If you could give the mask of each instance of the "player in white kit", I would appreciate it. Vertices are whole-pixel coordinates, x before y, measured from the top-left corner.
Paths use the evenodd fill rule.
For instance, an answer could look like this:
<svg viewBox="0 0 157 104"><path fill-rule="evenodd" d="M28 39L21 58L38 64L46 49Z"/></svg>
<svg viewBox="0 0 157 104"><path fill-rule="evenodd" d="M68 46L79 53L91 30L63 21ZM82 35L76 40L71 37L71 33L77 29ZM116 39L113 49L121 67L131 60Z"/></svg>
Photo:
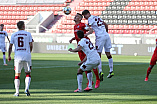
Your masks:
<svg viewBox="0 0 157 104"><path fill-rule="evenodd" d="M22 68L24 67L26 76L25 81L25 90L26 96L30 96L29 87L31 80L31 74L30 76L31 70L31 53L33 46L32 41L33 43L33 40L31 34L31 33L25 31L25 25L23 21L19 21L17 24L17 26L19 30L19 31L12 34L10 44L9 46L8 61L12 60L11 59L11 55L13 43L15 47L14 65L15 75L14 85L15 83L16 94L15 92L14 96L19 96L20 77Z"/></svg>
<svg viewBox="0 0 157 104"><path fill-rule="evenodd" d="M5 43L5 38L6 36L10 44L10 41L8 37L8 35L6 31L3 31L4 25L5 24L0 24L0 48L3 54L3 60L4 64L3 65L7 66L6 62L6 58L5 54L6 50Z"/></svg>
<svg viewBox="0 0 157 104"><path fill-rule="evenodd" d="M112 48L111 42L108 32L108 26L100 17L91 15L89 11L88 10L84 10L82 13L82 14L86 20L87 18L88 20L88 25L95 31L96 41L95 46L101 58L101 54L104 46L106 56L107 56L109 63L109 69L110 67L109 76L108 74L107 78L112 78L110 77L114 76L113 69L113 61L112 57L110 53L110 49ZM98 66L99 70L99 73L101 81L103 80L102 66L100 61L100 65ZM88 33L84 35L87 36L92 33L88 32Z"/></svg>
<svg viewBox="0 0 157 104"><path fill-rule="evenodd" d="M78 44L78 47L74 49L71 48L67 51L73 52L77 52L82 50L86 55L86 57L79 63L77 64L80 65L81 65L79 69L78 68L77 77L78 85L78 89L73 92L82 92L82 83L83 77L82 73L85 71L87 71L87 78L89 82L88 87L83 90L85 91L89 91L93 89L92 86L92 78L93 76L91 71L94 67L94 69L98 67L97 66L100 64L100 60L101 60L99 55L95 49L93 45L89 39L84 38L84 32L80 30L78 30L77 33L78 38L80 38L81 39Z"/></svg>

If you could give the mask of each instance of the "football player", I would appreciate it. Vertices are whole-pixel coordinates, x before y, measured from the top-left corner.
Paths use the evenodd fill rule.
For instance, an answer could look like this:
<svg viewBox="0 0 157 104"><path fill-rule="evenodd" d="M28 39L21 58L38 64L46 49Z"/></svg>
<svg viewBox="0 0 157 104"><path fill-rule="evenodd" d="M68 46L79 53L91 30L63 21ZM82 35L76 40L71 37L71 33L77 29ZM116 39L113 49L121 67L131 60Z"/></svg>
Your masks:
<svg viewBox="0 0 157 104"><path fill-rule="evenodd" d="M157 38L156 40L156 47L152 56L150 63L150 65L147 70L147 74L145 80L146 81L148 81L149 74L150 74L152 69L154 66L155 64L156 66L157 56Z"/></svg>
<svg viewBox="0 0 157 104"><path fill-rule="evenodd" d="M95 32L96 39L95 46L101 58L101 54L104 46L106 56L107 56L109 63L109 69L110 67L109 76L108 74L107 78L112 78L110 77L114 76L113 69L113 60L111 55L110 50L112 46L111 47L111 42L108 32L108 26L100 17L91 15L89 11L88 10L84 10L82 13L82 14L84 17L84 18L88 20L88 24ZM98 65L99 70L99 74L101 77L102 68L101 61L99 67ZM92 33L92 32L93 31L89 31L85 36L87 36ZM89 32L90 32L91 32L90 34Z"/></svg>
<svg viewBox="0 0 157 104"><path fill-rule="evenodd" d="M6 31L3 31L4 25L5 24L0 24L0 49L2 50L3 56L3 60L4 64L3 65L7 66L6 62L6 58L5 54L6 50L5 43L5 38L6 36L10 44L10 41L8 37L8 35Z"/></svg>
<svg viewBox="0 0 157 104"><path fill-rule="evenodd" d="M92 69L96 69L99 64L100 64L100 60L101 60L99 55L93 45L89 39L85 38L84 37L84 32L82 30L78 30L77 33L78 38L81 39L78 43L78 47L74 49L71 48L67 51L74 52L78 52L82 50L86 55L86 57L79 63L77 64L80 65L81 65L79 69L78 68L77 77L78 85L78 89L73 92L82 92L82 81L83 77L82 73L85 71L87 71L87 78L89 82L88 87L85 88L84 91L89 91L93 89L92 86L92 76L93 76L91 71Z"/></svg>
<svg viewBox="0 0 157 104"><path fill-rule="evenodd" d="M70 40L69 41L71 44L73 40L76 40L77 41L77 45L80 40L77 35L77 31L80 30L82 30L85 34L87 31L91 31L91 30L86 24L81 22L81 21L83 17L81 14L77 13L74 18L75 23L74 28L74 34L75 36ZM100 81L98 72L97 68L95 69L93 69L93 71L96 77L96 81L95 88L98 88L100 84ZM85 53L83 51L79 51L78 54L81 61L86 57ZM86 75L87 78L87 71L85 71ZM90 38L86 37L84 37L88 39ZM87 85L88 87L88 82Z"/></svg>
<svg viewBox="0 0 157 104"><path fill-rule="evenodd" d="M31 80L31 52L33 48L33 43L32 45L33 40L31 34L31 33L25 31L25 25L23 21L19 21L17 24L17 26L19 30L19 31L12 34L10 44L9 46L8 61L12 60L11 59L12 46L14 45L15 46L15 50L14 63L15 77L14 81L16 92L14 95L15 96L19 96L20 77L22 68L24 67L26 76L25 81L25 90L26 96L30 96L29 87Z"/></svg>

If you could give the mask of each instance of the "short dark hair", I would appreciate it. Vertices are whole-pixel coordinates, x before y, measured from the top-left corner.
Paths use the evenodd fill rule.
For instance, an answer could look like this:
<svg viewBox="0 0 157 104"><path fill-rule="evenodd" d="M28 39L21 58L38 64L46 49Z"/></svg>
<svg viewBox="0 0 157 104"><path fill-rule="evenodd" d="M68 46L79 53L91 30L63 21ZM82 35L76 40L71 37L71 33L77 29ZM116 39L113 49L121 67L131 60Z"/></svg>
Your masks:
<svg viewBox="0 0 157 104"><path fill-rule="evenodd" d="M86 15L86 14L90 13L89 10L84 10L82 13L82 15Z"/></svg>
<svg viewBox="0 0 157 104"><path fill-rule="evenodd" d="M4 26L4 24L0 24L0 26Z"/></svg>
<svg viewBox="0 0 157 104"><path fill-rule="evenodd" d="M24 25L24 21L19 21L17 24L18 29L22 29L23 25Z"/></svg>
<svg viewBox="0 0 157 104"><path fill-rule="evenodd" d="M77 32L77 36L81 39L84 38L84 32L82 30L78 30Z"/></svg>
<svg viewBox="0 0 157 104"><path fill-rule="evenodd" d="M76 14L82 17L80 18L83 18L82 14L78 13Z"/></svg>

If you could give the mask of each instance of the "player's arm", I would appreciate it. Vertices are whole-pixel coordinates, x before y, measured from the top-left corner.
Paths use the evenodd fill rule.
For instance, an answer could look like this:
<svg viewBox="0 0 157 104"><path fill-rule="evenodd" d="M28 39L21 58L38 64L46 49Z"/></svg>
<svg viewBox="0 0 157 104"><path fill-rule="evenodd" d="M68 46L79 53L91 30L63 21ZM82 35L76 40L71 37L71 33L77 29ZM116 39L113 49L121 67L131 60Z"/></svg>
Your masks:
<svg viewBox="0 0 157 104"><path fill-rule="evenodd" d="M108 34L108 24L103 21L104 26L105 24L106 31Z"/></svg>
<svg viewBox="0 0 157 104"><path fill-rule="evenodd" d="M30 52L32 52L33 46L33 42L29 42L30 48Z"/></svg>
<svg viewBox="0 0 157 104"><path fill-rule="evenodd" d="M7 35L7 38L10 44L10 41Z"/></svg>
<svg viewBox="0 0 157 104"><path fill-rule="evenodd" d="M74 37L68 41L70 42L68 43L72 43L73 40L75 40L75 37Z"/></svg>
<svg viewBox="0 0 157 104"><path fill-rule="evenodd" d="M83 46L78 46L77 48L73 49L72 48L68 49L68 51L73 52L77 52L81 51L82 47Z"/></svg>
<svg viewBox="0 0 157 104"><path fill-rule="evenodd" d="M79 66L83 64L87 59L87 55L82 61L78 63Z"/></svg>
<svg viewBox="0 0 157 104"><path fill-rule="evenodd" d="M89 30L88 31L85 35L84 33L84 37L86 37L91 34L92 34L94 30L90 27L89 27L85 30Z"/></svg>
<svg viewBox="0 0 157 104"><path fill-rule="evenodd" d="M9 40L7 32L5 31L6 36L10 44L10 40Z"/></svg>
<svg viewBox="0 0 157 104"><path fill-rule="evenodd" d="M11 44L9 45L8 56L8 61L11 61L11 55L10 57L12 50L12 48L13 44Z"/></svg>

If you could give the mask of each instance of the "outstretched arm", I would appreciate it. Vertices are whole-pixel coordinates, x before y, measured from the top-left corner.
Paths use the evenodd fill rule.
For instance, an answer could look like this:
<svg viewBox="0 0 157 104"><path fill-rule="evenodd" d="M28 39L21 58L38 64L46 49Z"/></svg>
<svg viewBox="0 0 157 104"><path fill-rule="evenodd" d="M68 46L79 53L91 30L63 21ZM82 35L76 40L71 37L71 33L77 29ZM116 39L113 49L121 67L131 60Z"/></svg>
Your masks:
<svg viewBox="0 0 157 104"><path fill-rule="evenodd" d="M71 48L67 51L73 52L77 52L81 51L82 47L83 46L78 46L78 47L74 49Z"/></svg>
<svg viewBox="0 0 157 104"><path fill-rule="evenodd" d="M73 40L75 40L75 37L74 37L68 41L70 42L68 43L72 43Z"/></svg>
<svg viewBox="0 0 157 104"><path fill-rule="evenodd" d="M88 30L88 33L84 34L84 37L86 37L91 34L92 34L94 30L90 27L85 30Z"/></svg>

